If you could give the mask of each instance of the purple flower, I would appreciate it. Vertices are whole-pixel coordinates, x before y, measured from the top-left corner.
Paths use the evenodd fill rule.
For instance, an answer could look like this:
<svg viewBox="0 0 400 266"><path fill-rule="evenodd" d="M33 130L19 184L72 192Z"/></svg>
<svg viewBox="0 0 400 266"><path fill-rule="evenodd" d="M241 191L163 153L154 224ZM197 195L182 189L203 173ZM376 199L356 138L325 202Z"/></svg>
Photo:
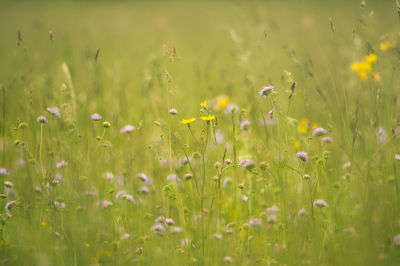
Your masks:
<svg viewBox="0 0 400 266"><path fill-rule="evenodd" d="M91 118L93 121L97 121L102 119L102 117L97 113L96 113L92 115Z"/></svg>
<svg viewBox="0 0 400 266"><path fill-rule="evenodd" d="M262 220L259 218L251 218L248 223L248 226L257 227L261 227L262 225Z"/></svg>
<svg viewBox="0 0 400 266"><path fill-rule="evenodd" d="M157 223L151 227L151 231L156 234L162 235L165 231L166 230L164 226L162 224L158 223Z"/></svg>
<svg viewBox="0 0 400 266"><path fill-rule="evenodd" d="M189 180L193 178L193 174L192 173L188 173L183 176L183 180Z"/></svg>
<svg viewBox="0 0 400 266"><path fill-rule="evenodd" d="M175 108L171 108L169 111L169 114L174 115L178 114L178 112Z"/></svg>
<svg viewBox="0 0 400 266"><path fill-rule="evenodd" d="M168 175L167 178L167 182L170 181L180 182L181 181L179 177L175 174L170 174L172 175Z"/></svg>
<svg viewBox="0 0 400 266"><path fill-rule="evenodd" d="M246 120L245 120L241 122L240 126L241 130L246 131L250 129L250 125L251 125L250 121Z"/></svg>
<svg viewBox="0 0 400 266"><path fill-rule="evenodd" d="M226 113L229 114L237 113L239 109L239 107L235 104L229 104L226 108Z"/></svg>
<svg viewBox="0 0 400 266"><path fill-rule="evenodd" d="M105 200L102 202L102 208L105 209L106 209L113 205L113 203L109 201Z"/></svg>
<svg viewBox="0 0 400 266"><path fill-rule="evenodd" d="M58 107L48 107L47 110L49 112L53 115L58 116L56 117L61 117L60 111L59 111Z"/></svg>
<svg viewBox="0 0 400 266"><path fill-rule="evenodd" d="M11 217L11 215L9 211L10 211L10 207L18 202L15 200L8 202L5 207L6 213L7 215Z"/></svg>
<svg viewBox="0 0 400 266"><path fill-rule="evenodd" d="M129 133L133 131L135 128L134 126L130 125L125 125L120 131L121 134L125 133Z"/></svg>
<svg viewBox="0 0 400 266"><path fill-rule="evenodd" d="M56 168L63 168L67 166L68 164L69 163L63 160L57 163L56 164Z"/></svg>
<svg viewBox="0 0 400 266"><path fill-rule="evenodd" d="M395 154L395 160L399 160L400 162L400 154Z"/></svg>
<svg viewBox="0 0 400 266"><path fill-rule="evenodd" d="M328 131L323 128L319 127L315 129L314 128L314 132L313 130L312 136L321 136L327 133L327 132Z"/></svg>
<svg viewBox="0 0 400 266"><path fill-rule="evenodd" d="M5 181L4 183L6 187L10 188L14 187L14 184L10 181Z"/></svg>
<svg viewBox="0 0 400 266"><path fill-rule="evenodd" d="M303 216L307 214L306 210L303 208L299 210L297 214L299 215L297 216Z"/></svg>
<svg viewBox="0 0 400 266"><path fill-rule="evenodd" d="M48 123L48 121L46 117L44 116L40 116L37 118L37 122L42 123Z"/></svg>
<svg viewBox="0 0 400 266"><path fill-rule="evenodd" d="M140 190L140 192L143 194L148 194L149 192L149 188L144 186L145 187L141 187Z"/></svg>
<svg viewBox="0 0 400 266"><path fill-rule="evenodd" d="M327 136L327 137L322 138L322 141L326 143L333 143L333 139L331 137Z"/></svg>
<svg viewBox="0 0 400 266"><path fill-rule="evenodd" d="M383 144L387 142L387 134L385 130L381 127L379 127L376 135L378 143L381 144Z"/></svg>
<svg viewBox="0 0 400 266"><path fill-rule="evenodd" d="M308 156L306 152L302 151L301 151L297 153L296 152L296 156L301 160L305 162L308 162Z"/></svg>
<svg viewBox="0 0 400 266"><path fill-rule="evenodd" d="M144 182L148 182L149 180L146 174L144 173L139 173L136 175L136 179L137 178L143 181Z"/></svg>
<svg viewBox="0 0 400 266"><path fill-rule="evenodd" d="M241 161L240 160L239 165L243 167L244 169L249 170L253 169L255 166L255 162L251 160L246 159Z"/></svg>
<svg viewBox="0 0 400 266"><path fill-rule="evenodd" d="M273 119L274 108L272 108L268 113L270 119Z"/></svg>
<svg viewBox="0 0 400 266"><path fill-rule="evenodd" d="M315 201L314 200L313 205L315 207L329 207L329 206L324 200L320 199L319 199Z"/></svg>
<svg viewBox="0 0 400 266"><path fill-rule="evenodd" d="M7 169L3 168L0 168L0 176L3 176L8 174Z"/></svg>
<svg viewBox="0 0 400 266"><path fill-rule="evenodd" d="M266 96L270 95L274 90L273 91L274 87L275 86L265 86L267 87L263 87L259 92L260 96L262 96L266 98Z"/></svg>

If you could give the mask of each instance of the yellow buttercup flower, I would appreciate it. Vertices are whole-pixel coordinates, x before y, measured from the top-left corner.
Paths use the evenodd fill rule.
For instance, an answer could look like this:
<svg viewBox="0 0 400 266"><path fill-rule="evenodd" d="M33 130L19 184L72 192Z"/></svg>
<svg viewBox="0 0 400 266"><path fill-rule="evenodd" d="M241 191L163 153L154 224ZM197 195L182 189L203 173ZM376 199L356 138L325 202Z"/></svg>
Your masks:
<svg viewBox="0 0 400 266"><path fill-rule="evenodd" d="M215 119L215 116L213 115L209 115L207 116L203 116L200 118L204 121L210 121Z"/></svg>
<svg viewBox="0 0 400 266"><path fill-rule="evenodd" d="M307 134L308 130L308 120L306 119L304 119L300 121L299 124L299 133L301 134L305 134L303 135Z"/></svg>
<svg viewBox="0 0 400 266"><path fill-rule="evenodd" d="M391 49L395 46L395 42L392 42L387 41L380 43L380 50L384 52Z"/></svg>
<svg viewBox="0 0 400 266"><path fill-rule="evenodd" d="M229 97L225 95L220 95L222 96L218 96L216 100L216 103L215 107L217 111L225 109L230 102L230 98Z"/></svg>
<svg viewBox="0 0 400 266"><path fill-rule="evenodd" d="M297 151L300 147L301 145L301 142L297 140L294 142L294 146Z"/></svg>
<svg viewBox="0 0 400 266"><path fill-rule="evenodd" d="M183 119L179 122L182 124L190 125L192 123L197 119L195 118L190 118L186 119Z"/></svg>
<svg viewBox="0 0 400 266"><path fill-rule="evenodd" d="M378 72L374 72L376 73L373 73L373 78L376 82L380 82L381 78L380 74Z"/></svg>
<svg viewBox="0 0 400 266"><path fill-rule="evenodd" d="M377 61L377 57L376 54L371 54L365 57L365 63L370 64L370 65L376 62Z"/></svg>
<svg viewBox="0 0 400 266"><path fill-rule="evenodd" d="M206 108L208 107L208 102L209 101L205 100L199 104L201 105L199 106Z"/></svg>
<svg viewBox="0 0 400 266"><path fill-rule="evenodd" d="M41 221L41 226L43 227L47 226L47 224L44 220L42 223Z"/></svg>

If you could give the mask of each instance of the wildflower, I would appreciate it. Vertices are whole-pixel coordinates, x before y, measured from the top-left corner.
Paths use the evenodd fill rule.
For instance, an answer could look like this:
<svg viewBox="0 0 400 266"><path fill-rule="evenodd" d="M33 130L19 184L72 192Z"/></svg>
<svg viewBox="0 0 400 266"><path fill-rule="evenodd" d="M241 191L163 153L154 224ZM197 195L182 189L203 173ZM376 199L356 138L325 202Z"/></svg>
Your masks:
<svg viewBox="0 0 400 266"><path fill-rule="evenodd" d="M297 153L296 152L296 156L301 160L305 162L308 162L308 156L306 152L302 151L301 151Z"/></svg>
<svg viewBox="0 0 400 266"><path fill-rule="evenodd" d="M218 130L215 131L215 136L217 144L218 143L223 143L225 139L224 136L223 132L222 131L218 129Z"/></svg>
<svg viewBox="0 0 400 266"><path fill-rule="evenodd" d="M316 207L329 207L329 206L324 200L320 199L317 199L319 200L315 200L313 203L313 206Z"/></svg>
<svg viewBox="0 0 400 266"><path fill-rule="evenodd" d="M149 179L145 173L139 173L136 175L136 179L137 178L143 181L144 182L149 182Z"/></svg>
<svg viewBox="0 0 400 266"><path fill-rule="evenodd" d="M208 106L208 102L209 101L205 100L204 101L200 103L200 106L204 108L207 108Z"/></svg>
<svg viewBox="0 0 400 266"><path fill-rule="evenodd" d="M3 168L0 168L0 176L3 176L8 174L7 169Z"/></svg>
<svg viewBox="0 0 400 266"><path fill-rule="evenodd" d="M265 86L267 87L263 87L259 92L260 96L262 96L266 98L266 96L270 95L274 90L274 86Z"/></svg>
<svg viewBox="0 0 400 266"><path fill-rule="evenodd" d="M395 160L399 160L400 162L400 154L395 154Z"/></svg>
<svg viewBox="0 0 400 266"><path fill-rule="evenodd" d="M251 125L250 121L246 120L245 120L241 122L240 126L241 130L246 131L250 129L250 125Z"/></svg>
<svg viewBox="0 0 400 266"><path fill-rule="evenodd" d="M182 124L188 125L188 126L196 120L196 118L190 118L186 119L183 119L179 122Z"/></svg>
<svg viewBox="0 0 400 266"><path fill-rule="evenodd" d="M228 96L224 95L221 95L217 97L216 102L215 109L219 111L220 110L222 110L226 108L230 101L230 98Z"/></svg>
<svg viewBox="0 0 400 266"><path fill-rule="evenodd" d="M300 121L299 124L299 133L304 135L307 134L308 130L308 120L306 119L304 119Z"/></svg>
<svg viewBox="0 0 400 266"><path fill-rule="evenodd" d="M192 173L188 173L183 176L183 180L189 180L193 178L193 174Z"/></svg>
<svg viewBox="0 0 400 266"><path fill-rule="evenodd" d="M333 143L333 139L331 137L327 136L327 137L322 138L322 141L326 143Z"/></svg>
<svg viewBox="0 0 400 266"><path fill-rule="evenodd" d="M297 216L303 216L307 214L306 210L303 208L299 210L297 214L299 215Z"/></svg>
<svg viewBox="0 0 400 266"><path fill-rule="evenodd" d="M4 184L6 187L10 188L14 187L14 184L13 183L9 181L5 181Z"/></svg>
<svg viewBox="0 0 400 266"><path fill-rule="evenodd" d="M399 234L395 236L393 240L393 243L398 246L400 246L400 234Z"/></svg>
<svg viewBox="0 0 400 266"><path fill-rule="evenodd" d="M383 144L387 142L387 134L385 130L381 127L379 127L377 132L376 135L377 140L379 144Z"/></svg>
<svg viewBox="0 0 400 266"><path fill-rule="evenodd" d="M121 198L126 200L132 203L135 203L135 201L132 195L128 194L123 194L121 197Z"/></svg>
<svg viewBox="0 0 400 266"><path fill-rule="evenodd" d="M327 130L323 129L325 128L318 127L316 128L315 128L312 134L312 136L321 136L327 133Z"/></svg>
<svg viewBox="0 0 400 266"><path fill-rule="evenodd" d="M248 226L257 227L261 227L262 225L262 220L259 218L251 218L248 223Z"/></svg>
<svg viewBox="0 0 400 266"><path fill-rule="evenodd" d="M210 115L206 116L201 116L201 118L203 121L207 121L207 122L211 121L215 119L215 116L213 115Z"/></svg>
<svg viewBox="0 0 400 266"><path fill-rule="evenodd" d="M135 127L131 125L125 125L120 131L121 134L125 133L129 133L133 131L134 131Z"/></svg>
<svg viewBox="0 0 400 266"><path fill-rule="evenodd" d="M88 248L89 246L90 248L90 244L88 243L84 243L84 246Z"/></svg>
<svg viewBox="0 0 400 266"><path fill-rule="evenodd" d="M120 240L125 240L130 238L132 236L130 234L126 233L124 234L120 237Z"/></svg>
<svg viewBox="0 0 400 266"><path fill-rule="evenodd" d="M272 108L268 113L269 118L272 119L273 119L274 108Z"/></svg>
<svg viewBox="0 0 400 266"><path fill-rule="evenodd" d="M111 125L108 121L104 121L106 122L103 122L103 127L106 128L110 128L111 126Z"/></svg>
<svg viewBox="0 0 400 266"><path fill-rule="evenodd" d="M41 225L42 227L46 227L47 226L47 222L43 221L42 220Z"/></svg>
<svg viewBox="0 0 400 266"><path fill-rule="evenodd" d="M279 211L279 207L278 207L275 205L274 205L269 208L266 209L267 217L267 222L270 223L276 223L278 221Z"/></svg>
<svg viewBox="0 0 400 266"><path fill-rule="evenodd" d="M171 108L169 111L169 114L174 115L178 114L178 112L175 108Z"/></svg>
<svg viewBox="0 0 400 266"><path fill-rule="evenodd" d="M301 145L301 142L297 140L294 142L294 146L297 151L300 147Z"/></svg>
<svg viewBox="0 0 400 266"><path fill-rule="evenodd" d="M18 201L14 200L9 202L5 205L6 214L11 217L10 210L12 205L16 204L17 202Z"/></svg>
<svg viewBox="0 0 400 266"><path fill-rule="evenodd" d="M395 42L386 41L381 43L380 44L380 50L384 52L389 50L393 48L394 48L395 44Z"/></svg>
<svg viewBox="0 0 400 266"><path fill-rule="evenodd" d="M37 122L44 124L49 122L48 121L46 117L44 116L40 116L37 118Z"/></svg>
<svg viewBox="0 0 400 266"><path fill-rule="evenodd" d="M61 117L60 111L59 111L58 107L48 107L47 110L49 112L53 115L58 116L56 117Z"/></svg>
<svg viewBox="0 0 400 266"><path fill-rule="evenodd" d="M381 77L379 73L378 72L374 72L373 75L373 77L374 81L379 82L381 81Z"/></svg>
<svg viewBox="0 0 400 266"><path fill-rule="evenodd" d="M248 202L248 197L246 195L242 195L241 199L245 202Z"/></svg>
<svg viewBox="0 0 400 266"><path fill-rule="evenodd" d="M181 181L179 177L175 174L170 174L172 175L168 175L167 178L167 182L170 181L180 182Z"/></svg>
<svg viewBox="0 0 400 266"><path fill-rule="evenodd" d="M105 209L106 209L113 205L113 203L107 200L103 200L102 204L102 208Z"/></svg>
<svg viewBox="0 0 400 266"><path fill-rule="evenodd" d="M376 62L377 60L377 56L375 54L371 54L365 57L365 61L366 63L371 65L372 64Z"/></svg>
<svg viewBox="0 0 400 266"><path fill-rule="evenodd" d="M152 226L150 230L154 233L156 234L163 235L163 233L164 233L166 229L165 228L162 224L158 223L156 223L156 224Z"/></svg>
<svg viewBox="0 0 400 266"><path fill-rule="evenodd" d="M217 239L222 239L222 235L221 235L217 233L213 234L213 237Z"/></svg>
<svg viewBox="0 0 400 266"><path fill-rule="evenodd" d="M63 160L57 163L56 164L56 168L63 168L67 166L68 166L68 162L67 162Z"/></svg>
<svg viewBox="0 0 400 266"><path fill-rule="evenodd" d="M102 117L97 113L96 113L92 115L91 118L93 121L97 121L102 119Z"/></svg>
<svg viewBox="0 0 400 266"><path fill-rule="evenodd" d="M236 104L230 104L226 107L226 111L224 111L228 114L230 114L237 113L238 112L239 108Z"/></svg>
<svg viewBox="0 0 400 266"><path fill-rule="evenodd" d="M240 160L239 165L243 167L244 169L249 170L253 169L255 166L255 162L251 160L246 159L241 161Z"/></svg>
<svg viewBox="0 0 400 266"><path fill-rule="evenodd" d="M147 187L141 187L140 190L141 193L144 194L148 194L149 192L149 188Z"/></svg>
<svg viewBox="0 0 400 266"><path fill-rule="evenodd" d="M103 177L108 180L113 180L114 178L114 176L112 172L107 172L103 174Z"/></svg>

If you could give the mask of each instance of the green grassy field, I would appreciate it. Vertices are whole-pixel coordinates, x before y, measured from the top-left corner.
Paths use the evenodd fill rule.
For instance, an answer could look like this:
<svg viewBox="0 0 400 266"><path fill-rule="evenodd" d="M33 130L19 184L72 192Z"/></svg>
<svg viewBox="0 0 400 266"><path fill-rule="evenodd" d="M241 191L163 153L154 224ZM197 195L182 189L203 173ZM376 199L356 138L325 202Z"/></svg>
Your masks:
<svg viewBox="0 0 400 266"><path fill-rule="evenodd" d="M298 1L154 2L129 2L44 2L0 3L0 250L0 264L9 265L303 265L400 265L400 121L400 7L393 1Z"/></svg>

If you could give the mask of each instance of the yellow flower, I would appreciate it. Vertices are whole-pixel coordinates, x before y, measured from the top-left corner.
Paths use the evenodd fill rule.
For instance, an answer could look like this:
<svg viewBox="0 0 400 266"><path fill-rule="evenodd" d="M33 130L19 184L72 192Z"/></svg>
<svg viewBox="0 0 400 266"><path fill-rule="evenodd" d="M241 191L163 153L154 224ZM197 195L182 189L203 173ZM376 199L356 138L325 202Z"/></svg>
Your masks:
<svg viewBox="0 0 400 266"><path fill-rule="evenodd" d="M90 248L90 244L89 243L85 243L84 246L88 248L89 246Z"/></svg>
<svg viewBox="0 0 400 266"><path fill-rule="evenodd" d="M373 73L373 78L376 82L380 82L381 78L380 74L378 72L374 72L376 73Z"/></svg>
<svg viewBox="0 0 400 266"><path fill-rule="evenodd" d="M229 97L225 95L220 95L222 96L218 96L216 101L216 105L215 107L217 111L225 109L230 102L230 98Z"/></svg>
<svg viewBox="0 0 400 266"><path fill-rule="evenodd" d="M372 67L370 63L364 62L356 62L352 64L351 67L352 70L359 73L362 72L370 71ZM371 60L370 58L369 60Z"/></svg>
<svg viewBox="0 0 400 266"><path fill-rule="evenodd" d="M213 115L209 115L207 116L203 116L200 118L204 121L210 121L215 119L215 116Z"/></svg>
<svg viewBox="0 0 400 266"><path fill-rule="evenodd" d="M365 62L366 64L370 64L370 65L376 62L377 61L377 57L375 53L374 55L373 53L365 57Z"/></svg>
<svg viewBox="0 0 400 266"><path fill-rule="evenodd" d="M47 226L47 224L44 220L43 222L42 220L41 225L43 227Z"/></svg>
<svg viewBox="0 0 400 266"><path fill-rule="evenodd" d="M301 142L297 140L294 142L294 146L297 151L300 147L301 145Z"/></svg>
<svg viewBox="0 0 400 266"><path fill-rule="evenodd" d="M179 122L182 124L190 125L192 123L197 119L195 118L190 118L186 119L183 119Z"/></svg>
<svg viewBox="0 0 400 266"><path fill-rule="evenodd" d="M307 127L308 129L308 120L306 119L304 119L300 121L299 124L299 133L301 134L305 134L303 135L307 134L308 130Z"/></svg>
<svg viewBox="0 0 400 266"><path fill-rule="evenodd" d="M367 72L363 71L358 73L361 81L366 81L368 76L367 77Z"/></svg>
<svg viewBox="0 0 400 266"><path fill-rule="evenodd" d="M111 256L112 252L108 250L107 250L103 253L107 256Z"/></svg>
<svg viewBox="0 0 400 266"><path fill-rule="evenodd" d="M391 49L395 46L395 42L392 42L387 41L380 43L380 50L384 52Z"/></svg>
<svg viewBox="0 0 400 266"><path fill-rule="evenodd" d="M319 123L313 123L312 128L313 131L315 129L321 126L320 125Z"/></svg>
<svg viewBox="0 0 400 266"><path fill-rule="evenodd" d="M199 104L201 105L199 106L206 108L208 107L208 102L209 101L205 100Z"/></svg>

